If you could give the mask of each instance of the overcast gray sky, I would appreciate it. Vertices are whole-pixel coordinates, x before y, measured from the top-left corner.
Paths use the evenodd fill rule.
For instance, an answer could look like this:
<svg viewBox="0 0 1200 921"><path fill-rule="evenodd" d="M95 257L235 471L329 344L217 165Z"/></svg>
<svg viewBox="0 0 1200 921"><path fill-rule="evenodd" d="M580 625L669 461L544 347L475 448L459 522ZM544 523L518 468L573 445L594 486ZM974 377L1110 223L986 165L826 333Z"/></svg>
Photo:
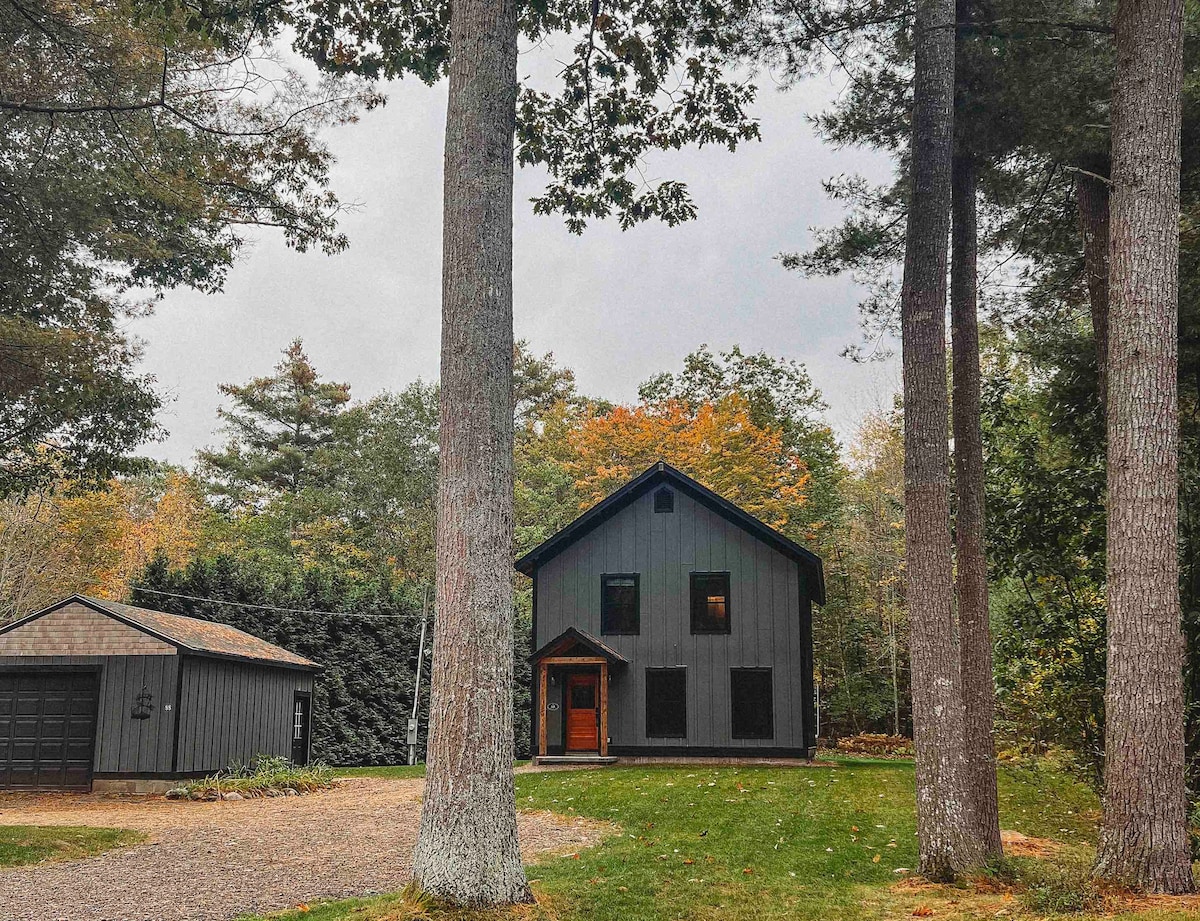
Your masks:
<svg viewBox="0 0 1200 921"><path fill-rule="evenodd" d="M810 228L834 223L842 212L822 194L821 180L841 173L862 173L880 182L891 173L887 159L870 151L833 149L820 143L804 116L826 107L840 85L839 79L814 78L785 93L764 81L758 104L764 138L733 153L714 149L661 155L649 163L651 177L687 180L700 211L698 220L673 229L651 224L624 232L613 224L594 224L581 238L568 233L559 218L534 216L527 200L542 187L536 171L518 171L515 208L515 333L575 371L582 391L617 401L633 401L638 383L658 370L678 368L684 356L703 342L718 350L736 344L803 361L830 406L828 418L841 438L849 438L863 413L884 404L899 382L896 361L856 365L838 355L846 344L857 341L857 287L848 279L807 279L782 269L774 256L810 245ZM362 204L342 221L352 246L340 256L292 253L274 234L263 233L245 250L220 296L171 291L151 317L133 322L131 331L145 341L144 369L156 377L167 401L160 419L170 435L146 452L171 462L190 463L196 449L216 442L217 385L269 372L290 340L299 336L323 377L350 383L356 399L438 374L442 138L447 91L412 83L391 86L387 107L364 115L360 123L331 131L328 140L338 159L332 182L342 201Z"/></svg>

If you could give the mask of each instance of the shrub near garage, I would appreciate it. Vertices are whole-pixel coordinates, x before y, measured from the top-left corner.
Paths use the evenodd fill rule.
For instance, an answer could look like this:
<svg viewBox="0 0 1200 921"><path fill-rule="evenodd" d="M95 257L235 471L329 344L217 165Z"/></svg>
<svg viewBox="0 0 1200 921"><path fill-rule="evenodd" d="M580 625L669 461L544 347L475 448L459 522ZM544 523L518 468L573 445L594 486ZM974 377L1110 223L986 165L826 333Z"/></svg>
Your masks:
<svg viewBox="0 0 1200 921"><path fill-rule="evenodd" d="M336 783L333 768L319 762L299 767L284 757L260 756L254 758L249 764L233 763L223 771L200 780L192 782L168 792L167 797L174 799L206 800L251 798L270 796L290 796L311 793L330 788Z"/></svg>

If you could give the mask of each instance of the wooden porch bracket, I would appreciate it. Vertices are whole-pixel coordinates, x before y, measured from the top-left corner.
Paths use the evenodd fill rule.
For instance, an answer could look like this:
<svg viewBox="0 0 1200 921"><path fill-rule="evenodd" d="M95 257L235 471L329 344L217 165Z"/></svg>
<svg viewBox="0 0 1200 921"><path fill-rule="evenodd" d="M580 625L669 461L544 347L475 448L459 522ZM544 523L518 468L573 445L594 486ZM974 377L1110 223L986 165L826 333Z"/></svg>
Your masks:
<svg viewBox="0 0 1200 921"><path fill-rule="evenodd" d="M608 679L609 673L607 660L602 660L600 664L599 686L600 706L599 751L601 757L606 757L608 753L608 710L609 690Z"/></svg>
<svg viewBox="0 0 1200 921"><path fill-rule="evenodd" d="M548 691L547 687L548 677L548 667L546 661L539 662L538 681L539 715L538 742L538 756L545 756L547 752L547 701Z"/></svg>

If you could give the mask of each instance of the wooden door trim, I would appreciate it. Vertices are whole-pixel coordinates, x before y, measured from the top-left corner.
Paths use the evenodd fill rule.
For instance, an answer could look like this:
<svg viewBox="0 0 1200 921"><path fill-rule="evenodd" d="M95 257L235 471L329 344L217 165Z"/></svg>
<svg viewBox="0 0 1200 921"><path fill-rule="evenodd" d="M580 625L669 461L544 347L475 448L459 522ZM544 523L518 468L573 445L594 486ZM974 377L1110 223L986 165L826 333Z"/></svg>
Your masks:
<svg viewBox="0 0 1200 921"><path fill-rule="evenodd" d="M599 674L595 671L584 671L568 674L564 688L566 705L565 712L565 721L566 737L564 751L568 753L575 751L585 752L590 751L599 751L601 746L600 739L601 706ZM590 713L595 741L595 747L571 749L571 718L573 712ZM593 707L589 709L572 707L572 687L583 685L592 688Z"/></svg>
<svg viewBox="0 0 1200 921"><path fill-rule="evenodd" d="M563 675L563 716L562 720L563 752L568 751L569 713L569 698L571 679L576 676L589 677L595 680L596 694L596 707L599 712L599 723L597 729L597 750L601 756L607 756L609 729L609 662L605 659L554 657L537 662L537 676L534 688L535 700L534 711L537 717L536 736L536 756L546 756L548 752L548 674L550 665L584 666L597 665L598 671L569 672Z"/></svg>

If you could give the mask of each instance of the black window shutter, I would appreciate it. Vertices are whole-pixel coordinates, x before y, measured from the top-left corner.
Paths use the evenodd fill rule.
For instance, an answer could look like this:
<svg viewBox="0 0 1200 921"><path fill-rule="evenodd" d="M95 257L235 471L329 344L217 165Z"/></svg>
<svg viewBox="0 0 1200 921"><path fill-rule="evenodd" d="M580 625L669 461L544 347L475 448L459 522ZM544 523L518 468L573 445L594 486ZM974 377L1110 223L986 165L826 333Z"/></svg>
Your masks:
<svg viewBox="0 0 1200 921"><path fill-rule="evenodd" d="M687 715L686 668L646 668L646 734L648 738L687 738Z"/></svg>
<svg viewBox="0 0 1200 921"><path fill-rule="evenodd" d="M770 739L774 738L773 715L773 676L770 668L733 668L730 673L732 737L736 739Z"/></svg>

